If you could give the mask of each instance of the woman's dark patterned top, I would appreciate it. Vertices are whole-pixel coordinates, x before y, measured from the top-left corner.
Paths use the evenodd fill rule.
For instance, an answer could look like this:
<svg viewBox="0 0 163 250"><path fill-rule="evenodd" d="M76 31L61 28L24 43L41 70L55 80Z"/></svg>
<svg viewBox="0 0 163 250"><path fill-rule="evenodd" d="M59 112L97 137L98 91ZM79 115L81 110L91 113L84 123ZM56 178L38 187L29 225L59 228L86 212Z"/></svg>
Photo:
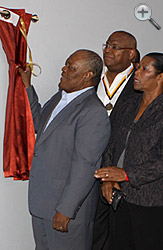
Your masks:
<svg viewBox="0 0 163 250"><path fill-rule="evenodd" d="M139 109L142 99L142 94L131 96L131 97L121 103L121 109L118 109L112 118L112 131L110 140L104 154L103 163L104 166L116 166L120 156L125 147L126 148L124 159L123 166L129 178L129 182L125 182L121 183L121 188L126 194L125 200L128 202L144 206L163 206L163 94L157 97L148 107L140 118L137 123L133 123ZM125 145L127 133L131 128L131 132L126 145Z"/></svg>

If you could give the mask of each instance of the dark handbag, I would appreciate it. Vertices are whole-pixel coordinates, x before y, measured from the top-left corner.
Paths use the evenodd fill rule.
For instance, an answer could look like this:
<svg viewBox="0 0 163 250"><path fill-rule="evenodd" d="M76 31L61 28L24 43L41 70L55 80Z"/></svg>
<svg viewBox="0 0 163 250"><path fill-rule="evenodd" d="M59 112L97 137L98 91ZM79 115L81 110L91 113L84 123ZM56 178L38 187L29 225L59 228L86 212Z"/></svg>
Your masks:
<svg viewBox="0 0 163 250"><path fill-rule="evenodd" d="M122 197L123 199L124 193L122 191L114 187L113 187L112 191L113 189L112 196L112 206L114 211L116 211L119 204L120 204Z"/></svg>

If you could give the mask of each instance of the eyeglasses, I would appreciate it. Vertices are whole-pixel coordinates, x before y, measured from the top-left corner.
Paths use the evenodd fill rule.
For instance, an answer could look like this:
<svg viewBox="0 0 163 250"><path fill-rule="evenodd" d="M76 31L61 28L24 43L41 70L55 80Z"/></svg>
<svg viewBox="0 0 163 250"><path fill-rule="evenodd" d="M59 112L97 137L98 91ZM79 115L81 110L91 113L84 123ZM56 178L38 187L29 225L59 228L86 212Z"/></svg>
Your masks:
<svg viewBox="0 0 163 250"><path fill-rule="evenodd" d="M132 48L128 48L120 47L117 45L113 45L115 44L111 45L107 43L108 44L103 44L102 47L104 51L105 49L109 48L113 50L117 50L128 49L134 49Z"/></svg>

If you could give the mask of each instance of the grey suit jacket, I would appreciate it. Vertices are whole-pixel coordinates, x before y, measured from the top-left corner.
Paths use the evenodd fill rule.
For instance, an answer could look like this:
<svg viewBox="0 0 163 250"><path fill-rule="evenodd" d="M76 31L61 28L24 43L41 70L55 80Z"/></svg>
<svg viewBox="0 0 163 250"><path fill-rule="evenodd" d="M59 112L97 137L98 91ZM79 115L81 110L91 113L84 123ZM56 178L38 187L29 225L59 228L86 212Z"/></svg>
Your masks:
<svg viewBox="0 0 163 250"><path fill-rule="evenodd" d="M110 134L110 122L106 111L103 105L97 96L94 89L88 90L76 98L65 107L53 120L44 133L44 129L52 111L59 101L61 97L60 91L50 99L42 108L38 101L37 95L33 87L29 87L27 91L31 107L35 128L37 135L29 183L29 207L32 214L41 218L52 219L56 210L69 217L78 220L82 220L93 221L98 200L99 184L94 177L94 173L96 169L100 168L102 153L107 145Z"/></svg>

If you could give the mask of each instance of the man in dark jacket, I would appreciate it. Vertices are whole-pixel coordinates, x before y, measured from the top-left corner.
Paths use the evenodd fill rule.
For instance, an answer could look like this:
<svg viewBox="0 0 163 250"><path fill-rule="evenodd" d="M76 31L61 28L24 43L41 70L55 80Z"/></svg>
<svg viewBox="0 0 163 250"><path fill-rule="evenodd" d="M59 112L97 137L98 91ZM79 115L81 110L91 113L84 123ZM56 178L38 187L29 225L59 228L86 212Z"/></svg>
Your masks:
<svg viewBox="0 0 163 250"><path fill-rule="evenodd" d="M104 45L103 43L103 56L106 69L106 73L104 74L102 79L98 87L97 92L98 96L104 104L110 116L111 126L114 126L113 122L114 113L117 109L121 109L121 104L130 96L135 93L133 84L134 74L134 69L132 61L135 57L137 44L135 37L131 34L127 32L123 31L116 31L110 35L108 39ZM102 184L102 192L100 197L97 211L96 216L94 230L94 237L93 246L92 250L108 250L109 224L109 202L112 191L112 185L106 182ZM114 185L117 186L117 184Z"/></svg>

